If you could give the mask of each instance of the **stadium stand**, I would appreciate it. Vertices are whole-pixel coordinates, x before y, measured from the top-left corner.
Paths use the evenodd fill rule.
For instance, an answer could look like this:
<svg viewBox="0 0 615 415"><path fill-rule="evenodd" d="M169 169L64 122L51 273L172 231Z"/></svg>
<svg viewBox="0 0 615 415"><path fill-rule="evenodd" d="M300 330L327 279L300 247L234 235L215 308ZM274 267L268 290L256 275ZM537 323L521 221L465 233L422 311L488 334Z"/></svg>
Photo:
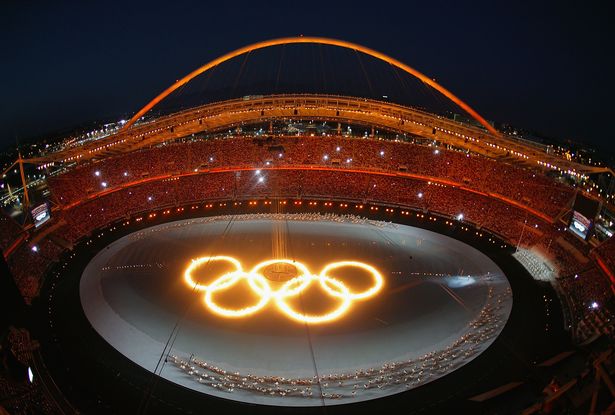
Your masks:
<svg viewBox="0 0 615 415"><path fill-rule="evenodd" d="M586 339L588 333L613 330L609 319L612 293L608 279L594 263L588 260L589 248L558 225L556 217L567 210L576 190L543 174L469 153L398 141L335 136L297 137L282 136L267 140L239 137L169 144L105 159L77 167L47 180L52 194L59 207L54 213L55 219L66 222L38 244L36 253L27 243L22 243L7 260L25 300L29 302L37 295L43 277L50 264L58 260L64 248L110 223L151 211L221 200L247 200L269 198L314 198L344 200L362 203L374 202L432 212L452 218L463 217L463 221L496 234L511 244L537 248L553 261L560 277L557 282L570 304L572 330L579 339ZM4 249L13 242L20 228L4 215L0 227L0 241ZM595 250L595 254L613 269L613 238ZM604 321L595 322L596 311L587 304L600 303L600 313L606 313ZM68 242L60 245L51 241L54 236Z"/></svg>

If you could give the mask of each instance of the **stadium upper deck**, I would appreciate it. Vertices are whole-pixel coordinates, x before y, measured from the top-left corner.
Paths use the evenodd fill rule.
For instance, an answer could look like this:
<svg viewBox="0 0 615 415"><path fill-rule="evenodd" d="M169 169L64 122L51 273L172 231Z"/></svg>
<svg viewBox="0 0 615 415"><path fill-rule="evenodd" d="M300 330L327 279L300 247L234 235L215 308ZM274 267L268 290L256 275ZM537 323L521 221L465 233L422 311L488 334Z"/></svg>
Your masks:
<svg viewBox="0 0 615 415"><path fill-rule="evenodd" d="M546 152L538 146L503 134L491 132L483 128L458 122L433 114L396 104L362 98L319 95L272 95L235 99L201 106L138 124L129 129L124 129L102 139L30 160L37 163L84 161L99 159L178 139L182 137L206 131L223 130L243 125L281 120L303 119L327 121L362 125L425 138L494 158L505 158L509 161L528 167L552 170L577 176L606 171L605 168L583 165Z"/></svg>

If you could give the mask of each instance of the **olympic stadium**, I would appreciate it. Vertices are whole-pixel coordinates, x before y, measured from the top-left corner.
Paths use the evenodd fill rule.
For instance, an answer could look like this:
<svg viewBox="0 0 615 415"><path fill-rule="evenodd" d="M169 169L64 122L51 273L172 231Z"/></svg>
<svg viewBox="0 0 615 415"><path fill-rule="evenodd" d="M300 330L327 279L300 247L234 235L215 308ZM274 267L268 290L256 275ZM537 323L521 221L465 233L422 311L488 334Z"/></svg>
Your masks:
<svg viewBox="0 0 615 415"><path fill-rule="evenodd" d="M615 269L615 239L608 232L613 203L597 188L612 170L583 163L540 144L500 131L458 96L423 73L381 52L341 40L300 36L260 42L227 53L179 79L126 120L64 140L61 144L18 159L4 171L18 182L7 187L0 233L8 280L3 283L25 315L21 328L12 327L7 338L17 366L29 369L29 388L5 384L26 401L10 400L17 413L28 413L31 404L42 413L200 413L206 410L264 413L372 413L377 410L399 413L534 413L570 405L569 391L587 384L592 405L610 406ZM240 76L259 55L284 48L287 58L294 48L314 47L362 56L360 73L382 64L402 86L414 81L445 110L393 100L393 95L354 96L348 91L278 91L288 84L276 81L276 92L246 94L234 84L229 97L201 100L193 90L229 74L230 63L240 61ZM582 372L589 360L595 372Z"/></svg>

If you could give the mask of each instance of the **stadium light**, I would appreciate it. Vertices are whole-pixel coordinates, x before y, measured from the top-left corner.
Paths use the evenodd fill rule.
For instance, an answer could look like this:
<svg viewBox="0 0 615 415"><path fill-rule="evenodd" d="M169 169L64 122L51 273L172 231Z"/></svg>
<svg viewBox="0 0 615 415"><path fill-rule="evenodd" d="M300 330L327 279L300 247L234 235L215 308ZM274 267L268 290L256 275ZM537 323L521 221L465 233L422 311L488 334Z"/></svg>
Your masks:
<svg viewBox="0 0 615 415"><path fill-rule="evenodd" d="M591 303L591 308L594 309L595 309L599 308L599 304L598 303L594 301L594 302Z"/></svg>
<svg viewBox="0 0 615 415"><path fill-rule="evenodd" d="M439 150L437 148L435 151L434 149L434 154L437 155L439 154Z"/></svg>
<svg viewBox="0 0 615 415"><path fill-rule="evenodd" d="M418 198L422 198L423 197L423 193L421 192L420 192L417 194Z"/></svg>
<svg viewBox="0 0 615 415"><path fill-rule="evenodd" d="M105 188L107 187L107 182L103 181L101 184L102 187Z"/></svg>
<svg viewBox="0 0 615 415"><path fill-rule="evenodd" d="M264 177L259 177L258 180L259 183L263 183L264 181Z"/></svg>
<svg viewBox="0 0 615 415"><path fill-rule="evenodd" d="M34 252L38 252L38 247L37 245L33 245L31 248L32 251Z"/></svg>
<svg viewBox="0 0 615 415"><path fill-rule="evenodd" d="M461 221L462 219L463 221L464 215L461 213L457 215L457 220Z"/></svg>
<svg viewBox="0 0 615 415"><path fill-rule="evenodd" d="M100 174L100 170L99 172L98 170L94 172L95 176L99 177L101 173Z"/></svg>
<svg viewBox="0 0 615 415"><path fill-rule="evenodd" d="M329 157L326 153L323 157L324 160L327 161Z"/></svg>

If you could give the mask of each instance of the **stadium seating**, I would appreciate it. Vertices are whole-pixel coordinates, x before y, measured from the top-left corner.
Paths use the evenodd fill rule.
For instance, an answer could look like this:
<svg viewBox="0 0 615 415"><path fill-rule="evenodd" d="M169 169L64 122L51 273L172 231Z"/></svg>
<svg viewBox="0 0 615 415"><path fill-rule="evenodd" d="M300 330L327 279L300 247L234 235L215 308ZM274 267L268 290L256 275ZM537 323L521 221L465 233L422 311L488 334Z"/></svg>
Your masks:
<svg viewBox="0 0 615 415"><path fill-rule="evenodd" d="M271 142L256 142L250 138L216 139L169 145L138 151L82 166L57 177L50 178L49 182L55 196L60 204L69 204L83 198L84 194L94 194L135 181L161 176L193 172L197 169L236 168L240 167L257 168L296 166L317 166L333 168L396 172L402 170L408 174L451 181L482 192L497 194L533 208L550 216L556 216L573 196L573 189L539 173L516 167L479 156L427 146L395 141L322 136L318 137L280 137Z"/></svg>
<svg viewBox="0 0 615 415"><path fill-rule="evenodd" d="M2 213L0 213L0 250L4 251L16 240L18 236L21 232L21 229L17 223Z"/></svg>
<svg viewBox="0 0 615 415"><path fill-rule="evenodd" d="M243 137L205 140L165 145L114 157L75 168L48 180L53 197L63 208L53 213L66 223L54 232L71 244L87 236L93 231L110 223L154 210L173 209L194 203L201 210L206 201L228 200L245 201L261 198L307 198L338 199L364 203L371 201L437 213L471 223L479 229L486 229L499 235L510 243L537 248L554 261L561 279L558 283L569 299L575 334L583 338L597 330L607 332L613 328L608 319L612 295L607 278L592 264L581 263L557 242L562 241L587 256L588 248L555 223L546 220L562 213L574 195L574 189L542 174L486 158L457 151L405 142L359 138L317 136L313 137L278 137L272 140L259 140ZM34 253L28 244L22 244L7 260L24 297L28 302L37 295L42 279L50 264L59 258L63 248L44 238ZM4 250L13 241L20 228L9 219L3 216L0 228L0 242ZM610 267L615 269L615 243L612 238L594 251ZM598 313L589 303L604 304L608 307ZM595 316L604 314L605 319L596 321Z"/></svg>

